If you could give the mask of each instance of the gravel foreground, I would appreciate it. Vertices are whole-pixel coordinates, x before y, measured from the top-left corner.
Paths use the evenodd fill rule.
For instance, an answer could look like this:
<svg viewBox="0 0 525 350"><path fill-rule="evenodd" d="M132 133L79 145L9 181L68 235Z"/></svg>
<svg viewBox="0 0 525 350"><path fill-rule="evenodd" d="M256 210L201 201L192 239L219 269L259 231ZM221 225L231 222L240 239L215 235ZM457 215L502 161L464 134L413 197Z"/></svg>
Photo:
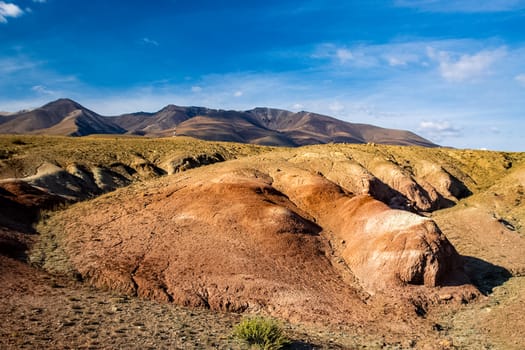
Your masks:
<svg viewBox="0 0 525 350"><path fill-rule="evenodd" d="M96 289L70 279L53 276L15 260L0 256L0 304L0 349L249 349L247 345L232 337L232 328L243 318L242 314L213 312L205 309L192 309L130 297ZM517 277L494 289L493 293L484 299L459 309L451 308L430 314L418 324L418 328L397 339L379 333L377 329L353 329L337 326L330 329L314 325L301 325L282 322L285 333L293 342L288 349L523 349L525 345L521 333L525 318L521 310L525 309L525 297L522 292L525 286L525 278Z"/></svg>
<svg viewBox="0 0 525 350"><path fill-rule="evenodd" d="M0 309L0 319L2 323L0 330L0 349L246 349L248 345L232 337L233 328L241 319L243 315L232 313L218 313L203 309L193 309L120 295L107 291L102 291L65 278L49 275L12 259L0 257L2 271L0 275L2 307ZM286 334L294 341L289 349L344 349L348 347L334 341L335 333L327 331L316 336L308 335L302 326L283 324Z"/></svg>

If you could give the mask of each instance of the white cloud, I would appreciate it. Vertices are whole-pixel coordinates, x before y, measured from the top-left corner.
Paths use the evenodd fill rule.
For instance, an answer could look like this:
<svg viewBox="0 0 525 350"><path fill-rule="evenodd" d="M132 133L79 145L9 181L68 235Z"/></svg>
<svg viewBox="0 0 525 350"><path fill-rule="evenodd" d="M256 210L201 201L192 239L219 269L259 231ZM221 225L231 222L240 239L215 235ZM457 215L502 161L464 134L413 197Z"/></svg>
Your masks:
<svg viewBox="0 0 525 350"><path fill-rule="evenodd" d="M422 121L419 125L419 131L427 135L432 139L438 142L445 138L454 137L459 137L463 134L461 128L454 126L448 121Z"/></svg>
<svg viewBox="0 0 525 350"><path fill-rule="evenodd" d="M28 70L34 68L40 64L40 62L31 61L22 57L11 57L1 58L0 56L0 74L5 75L10 74L18 72L23 72Z"/></svg>
<svg viewBox="0 0 525 350"><path fill-rule="evenodd" d="M411 63L418 63L420 60L420 55L416 53L401 53L394 52L383 55L383 57L389 65L393 67L400 66L406 66Z"/></svg>
<svg viewBox="0 0 525 350"><path fill-rule="evenodd" d="M376 55L373 49L377 46L364 46L360 45L350 48L344 46L340 46L330 43L325 43L317 46L312 54L309 57L318 60L327 60L331 65L336 66L367 68L375 66L379 63Z"/></svg>
<svg viewBox="0 0 525 350"><path fill-rule="evenodd" d="M233 96L236 97L241 97L243 94L243 92L239 90L239 91L234 92Z"/></svg>
<svg viewBox="0 0 525 350"><path fill-rule="evenodd" d="M515 80L522 85L525 86L525 74L520 74L515 76Z"/></svg>
<svg viewBox="0 0 525 350"><path fill-rule="evenodd" d="M10 17L15 18L20 16L24 13L22 9L15 4L11 3L7 3L3 1L0 1L0 23L7 23L7 18Z"/></svg>
<svg viewBox="0 0 525 350"><path fill-rule="evenodd" d="M441 76L448 81L457 82L475 80L490 73L489 69L493 64L506 55L506 48L500 48L493 50L483 50L471 55L467 54L460 55L459 57L447 51L437 51L431 47L429 47L426 52L430 58L438 62Z"/></svg>
<svg viewBox="0 0 525 350"><path fill-rule="evenodd" d="M339 61L339 62L344 64L345 63L348 61L353 59L354 57L351 51L347 49L343 48L339 48L341 49L337 49L335 54Z"/></svg>
<svg viewBox="0 0 525 350"><path fill-rule="evenodd" d="M344 70L349 70L354 68L361 69L378 69L391 67L395 68L424 67L429 65L426 46L433 45L437 47L458 46L462 45L469 46L471 42L464 40L444 40L442 41L424 41L398 42L376 45L367 45L363 44L351 45L338 45L330 43L324 43L316 46L309 57L322 63L327 63L339 71Z"/></svg>
<svg viewBox="0 0 525 350"><path fill-rule="evenodd" d="M191 89L192 92L197 93L202 91L203 90L202 87L198 86L192 86Z"/></svg>
<svg viewBox="0 0 525 350"><path fill-rule="evenodd" d="M469 13L484 12L503 12L519 10L525 8L525 0L487 0L483 1L475 0L406 0L394 0L394 4L399 7L411 8L428 12L442 12L446 13L457 12Z"/></svg>
<svg viewBox="0 0 525 350"><path fill-rule="evenodd" d="M34 3L45 3L48 1L46 0L33 0Z"/></svg>
<svg viewBox="0 0 525 350"><path fill-rule="evenodd" d="M159 46L159 43L156 41L152 39L146 37L141 40L146 44L148 44L154 46Z"/></svg>
<svg viewBox="0 0 525 350"><path fill-rule="evenodd" d="M314 52L310 54L310 58L317 59L324 59L332 57L334 52L336 49L334 44L324 43L323 44L317 45L315 48Z"/></svg>
<svg viewBox="0 0 525 350"><path fill-rule="evenodd" d="M32 87L31 90L39 94L44 95L55 95L55 91L53 91L47 88L46 86L42 85L36 85Z"/></svg>
<svg viewBox="0 0 525 350"><path fill-rule="evenodd" d="M337 101L330 103L328 107L329 110L334 113L341 113L345 108L345 106L339 102Z"/></svg>
<svg viewBox="0 0 525 350"><path fill-rule="evenodd" d="M292 105L291 108L291 109L296 110L300 110L304 109L304 105L303 105L299 103L296 103Z"/></svg>

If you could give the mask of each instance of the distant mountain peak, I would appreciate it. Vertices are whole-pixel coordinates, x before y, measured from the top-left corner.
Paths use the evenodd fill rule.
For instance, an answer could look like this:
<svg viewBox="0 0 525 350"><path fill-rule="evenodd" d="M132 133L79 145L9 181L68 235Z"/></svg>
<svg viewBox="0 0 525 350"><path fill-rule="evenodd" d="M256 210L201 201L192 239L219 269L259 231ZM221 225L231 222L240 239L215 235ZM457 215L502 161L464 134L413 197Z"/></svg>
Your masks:
<svg viewBox="0 0 525 350"><path fill-rule="evenodd" d="M103 117L72 100L67 98L62 98L48 103L41 107L32 110L12 114L4 118L0 123L0 133L25 134L29 133L34 134L46 134L76 136L82 136L92 134L121 134L127 131L113 123L111 119Z"/></svg>
<svg viewBox="0 0 525 350"><path fill-rule="evenodd" d="M173 111L183 108L181 107L173 104L170 104L166 105L166 106L159 110L159 112L162 111Z"/></svg>
<svg viewBox="0 0 525 350"><path fill-rule="evenodd" d="M84 107L75 101L71 99L67 98L61 98L54 101L48 103L41 107L41 108L46 109L50 108L67 106L74 107L77 109L84 109Z"/></svg>
<svg viewBox="0 0 525 350"><path fill-rule="evenodd" d="M75 101L67 98L60 98L32 111L4 116L0 119L0 133L49 133L69 135L86 135L95 133L114 134L126 133L135 135L158 136L186 135L206 140L238 142L278 146L296 146L329 143L365 143L369 142L402 145L414 145L433 147L437 145L409 131L387 129L371 125L346 122L329 116L305 111L295 112L269 107L257 107L251 110L241 111L211 109L206 107L192 106L187 107L170 104L153 113L138 112L125 114L114 117L105 117L87 109Z"/></svg>

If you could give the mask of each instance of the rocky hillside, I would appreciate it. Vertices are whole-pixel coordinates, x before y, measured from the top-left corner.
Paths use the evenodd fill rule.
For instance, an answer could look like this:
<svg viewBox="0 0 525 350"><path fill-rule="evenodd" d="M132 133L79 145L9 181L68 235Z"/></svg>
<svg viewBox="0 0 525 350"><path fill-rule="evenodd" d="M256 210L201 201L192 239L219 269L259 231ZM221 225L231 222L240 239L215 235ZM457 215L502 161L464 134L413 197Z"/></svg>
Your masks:
<svg viewBox="0 0 525 350"><path fill-rule="evenodd" d="M370 125L349 123L331 117L308 112L295 113L271 108L258 108L247 111L234 111L216 110L200 107L184 107L169 105L155 113L140 112L111 117L103 117L68 99L61 99L34 110L0 116L0 133L11 134L38 134L80 136L95 134L129 134L143 136L190 136L206 140L239 142L264 145L287 146L334 143L372 143L436 147L433 143L409 131L388 129Z"/></svg>

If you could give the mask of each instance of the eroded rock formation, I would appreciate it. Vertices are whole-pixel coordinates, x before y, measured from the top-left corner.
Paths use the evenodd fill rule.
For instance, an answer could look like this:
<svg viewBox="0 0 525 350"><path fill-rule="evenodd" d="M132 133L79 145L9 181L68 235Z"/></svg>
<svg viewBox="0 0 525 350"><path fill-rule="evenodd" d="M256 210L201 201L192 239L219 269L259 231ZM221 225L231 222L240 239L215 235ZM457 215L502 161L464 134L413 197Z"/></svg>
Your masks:
<svg viewBox="0 0 525 350"><path fill-rule="evenodd" d="M409 284L433 287L441 284L447 276L461 271L458 254L431 220L406 211L395 210L366 194L354 195L321 175L282 159L259 159L256 166L251 162L234 161L178 174L150 183L148 187L134 186L73 207L57 215L40 230L60 241L59 250L44 253L48 267L77 272L86 280L95 285L145 297L187 305L237 311L265 309L269 312L293 318L292 310L302 317L330 312L346 312L363 303L364 296L403 287ZM68 257L69 263L64 264L63 254Z"/></svg>

